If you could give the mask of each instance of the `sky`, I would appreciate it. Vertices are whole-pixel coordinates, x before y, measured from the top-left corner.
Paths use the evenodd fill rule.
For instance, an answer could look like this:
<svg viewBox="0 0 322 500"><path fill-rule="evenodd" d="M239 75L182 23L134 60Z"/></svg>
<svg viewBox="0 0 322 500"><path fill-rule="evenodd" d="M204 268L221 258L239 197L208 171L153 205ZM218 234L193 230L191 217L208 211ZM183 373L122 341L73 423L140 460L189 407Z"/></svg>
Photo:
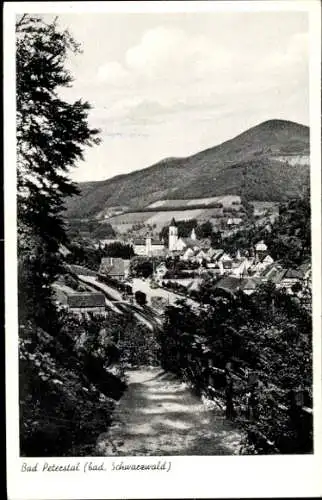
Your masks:
<svg viewBox="0 0 322 500"><path fill-rule="evenodd" d="M309 121L308 76L308 21L306 12L281 12L146 13L75 13L58 15L60 26L69 30L82 47L83 53L68 58L68 65L75 79L72 89L63 90L63 96L71 101L81 98L89 101L93 108L90 113L90 125L101 129L102 144L86 150L85 159L70 173L75 181L101 180L147 167L165 158L187 156L232 138L250 127L270 119L285 119L308 125Z"/></svg>

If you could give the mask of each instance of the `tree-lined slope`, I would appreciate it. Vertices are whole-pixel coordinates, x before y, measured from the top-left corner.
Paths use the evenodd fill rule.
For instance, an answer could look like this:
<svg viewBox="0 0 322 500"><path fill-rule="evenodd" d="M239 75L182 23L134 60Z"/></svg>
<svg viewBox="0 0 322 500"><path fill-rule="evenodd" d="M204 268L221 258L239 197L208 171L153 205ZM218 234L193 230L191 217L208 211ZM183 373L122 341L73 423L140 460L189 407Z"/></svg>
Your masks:
<svg viewBox="0 0 322 500"><path fill-rule="evenodd" d="M81 196L72 198L68 201L66 215L77 218L96 215L109 206L123 205L135 208L143 207L159 199L184 199L231 194L239 194L249 199L282 201L298 195L309 179L309 127L292 122L281 120L270 120L256 126L234 138L219 145L186 158L174 158L163 160L150 167L124 175L117 176L105 181L80 183Z"/></svg>

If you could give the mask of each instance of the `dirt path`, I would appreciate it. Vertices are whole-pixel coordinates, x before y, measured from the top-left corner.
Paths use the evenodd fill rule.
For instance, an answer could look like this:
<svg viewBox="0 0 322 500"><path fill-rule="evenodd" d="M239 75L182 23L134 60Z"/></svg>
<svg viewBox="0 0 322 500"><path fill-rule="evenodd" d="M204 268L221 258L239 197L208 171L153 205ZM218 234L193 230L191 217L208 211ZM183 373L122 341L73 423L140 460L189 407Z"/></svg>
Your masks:
<svg viewBox="0 0 322 500"><path fill-rule="evenodd" d="M198 397L192 394L188 387L172 376L159 369L144 369L129 371L128 389L120 401L116 410L114 422L108 432L100 436L97 443L97 451L100 455L109 456L130 456L189 455L227 455L238 454L239 446L242 434L223 418L219 410L203 403Z"/></svg>

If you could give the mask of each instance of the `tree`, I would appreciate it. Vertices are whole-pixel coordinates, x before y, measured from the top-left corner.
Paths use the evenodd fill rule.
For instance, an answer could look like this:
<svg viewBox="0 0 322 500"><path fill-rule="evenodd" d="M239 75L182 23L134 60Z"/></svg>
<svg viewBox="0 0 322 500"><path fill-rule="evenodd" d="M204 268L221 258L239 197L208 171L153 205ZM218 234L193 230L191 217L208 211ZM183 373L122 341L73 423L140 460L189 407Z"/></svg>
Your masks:
<svg viewBox="0 0 322 500"><path fill-rule="evenodd" d="M38 316L43 304L45 312L52 296L50 286L60 269L57 253L60 244L66 241L66 236L62 215L65 197L78 193L76 185L69 179L68 172L83 156L84 147L99 143L98 130L89 128L88 121L89 104L80 100L72 103L62 100L59 93L62 88L71 86L73 79L66 67L68 53L79 53L79 47L68 32L59 30L57 19L47 25L41 18L24 15L16 23L16 34L17 152L18 228L18 243L20 304L28 304L25 310L26 318L36 319L45 327L51 324L45 314Z"/></svg>
<svg viewBox="0 0 322 500"><path fill-rule="evenodd" d="M201 224L202 225L197 226L196 230L196 234L199 239L210 238L212 235L213 229L212 225L210 221L207 221Z"/></svg>
<svg viewBox="0 0 322 500"><path fill-rule="evenodd" d="M140 291L136 291L135 294L135 299L137 303L141 306L144 306L146 303L146 295L145 293Z"/></svg>
<svg viewBox="0 0 322 500"><path fill-rule="evenodd" d="M130 266L130 271L132 276L147 278L153 274L153 263L151 259L144 257L135 256L131 261ZM158 259L156 259L157 263Z"/></svg>
<svg viewBox="0 0 322 500"><path fill-rule="evenodd" d="M126 244L124 244L120 242L114 242L112 243L104 246L103 251L104 256L120 258L125 259L131 259L134 255L134 251L132 245Z"/></svg>

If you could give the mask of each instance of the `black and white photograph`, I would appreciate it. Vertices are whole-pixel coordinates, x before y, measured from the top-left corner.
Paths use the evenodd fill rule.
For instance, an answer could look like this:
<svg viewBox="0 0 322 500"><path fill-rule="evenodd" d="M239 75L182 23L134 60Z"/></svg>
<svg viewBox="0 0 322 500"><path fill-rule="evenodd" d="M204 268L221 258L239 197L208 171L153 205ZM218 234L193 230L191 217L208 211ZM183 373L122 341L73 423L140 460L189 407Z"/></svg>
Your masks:
<svg viewBox="0 0 322 500"><path fill-rule="evenodd" d="M173 457L214 457L219 463L229 457L312 457L321 450L316 440L315 368L319 369L320 359L314 357L314 334L321 336L318 314L320 283L320 253L314 259L313 199L317 194L320 164L312 159L311 47L309 2L299 2L303 9L251 9L262 2L246 2L246 9L224 8L232 2L206 2L223 8L174 9L146 8L139 2L130 2L133 7L105 9L76 9L77 2L56 2L52 11L41 2L14 12L14 92L15 164L9 166L14 172L15 198L12 224L16 226L15 245L6 260L16 258L15 271L5 279L14 281L16 312L17 397L18 401L16 439L20 469L31 482L36 471L77 471L82 458L91 474L110 468L127 482L126 470L152 470L168 478L174 465ZM55 469L60 459L75 461Z"/></svg>

